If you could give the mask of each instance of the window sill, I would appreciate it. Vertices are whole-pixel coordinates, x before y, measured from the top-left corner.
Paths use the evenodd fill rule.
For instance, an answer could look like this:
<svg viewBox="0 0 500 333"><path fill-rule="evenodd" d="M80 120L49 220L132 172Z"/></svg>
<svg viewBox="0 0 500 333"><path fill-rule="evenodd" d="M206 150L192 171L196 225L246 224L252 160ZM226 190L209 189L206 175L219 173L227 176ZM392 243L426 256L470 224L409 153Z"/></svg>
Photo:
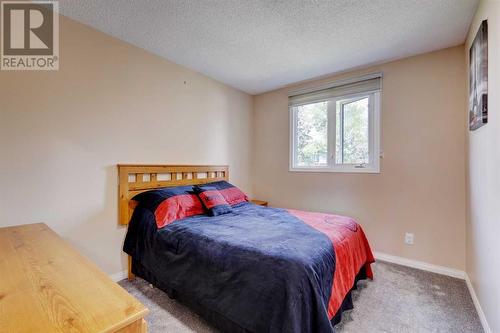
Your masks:
<svg viewBox="0 0 500 333"><path fill-rule="evenodd" d="M288 172L297 172L320 173L350 173L357 174L355 173L374 174L380 174L380 168L375 167L357 168L319 168L321 167L315 168L304 168L290 167Z"/></svg>

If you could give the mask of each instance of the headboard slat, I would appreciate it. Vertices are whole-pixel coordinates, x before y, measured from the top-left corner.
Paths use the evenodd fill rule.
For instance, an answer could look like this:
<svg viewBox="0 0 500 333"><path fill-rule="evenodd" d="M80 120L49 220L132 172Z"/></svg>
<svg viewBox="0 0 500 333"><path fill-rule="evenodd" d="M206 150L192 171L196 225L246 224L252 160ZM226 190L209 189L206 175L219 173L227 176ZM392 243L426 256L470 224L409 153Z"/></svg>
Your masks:
<svg viewBox="0 0 500 333"><path fill-rule="evenodd" d="M119 192L119 224L126 225L129 223L133 210L137 204L132 200L132 197L144 191L166 187L201 184L222 180L229 181L229 167L226 165L160 165L138 164L118 164ZM170 179L158 178L158 174L165 175L170 175ZM200 179L199 174L206 175ZM132 176L129 181L129 175L134 175ZM177 174L181 175L180 180Z"/></svg>

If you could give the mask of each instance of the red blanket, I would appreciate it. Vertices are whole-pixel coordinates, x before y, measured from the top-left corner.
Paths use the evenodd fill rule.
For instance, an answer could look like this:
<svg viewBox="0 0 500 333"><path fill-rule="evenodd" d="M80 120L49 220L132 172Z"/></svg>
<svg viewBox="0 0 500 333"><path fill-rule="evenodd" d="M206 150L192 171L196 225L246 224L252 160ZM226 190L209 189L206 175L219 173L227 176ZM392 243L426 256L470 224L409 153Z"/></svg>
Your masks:
<svg viewBox="0 0 500 333"><path fill-rule="evenodd" d="M367 239L360 225L354 219L347 217L329 214L302 211L289 209L289 213L300 219L312 227L328 236L332 242L336 256L336 265L331 294L328 306L328 315L331 320L338 310L347 294L354 285L356 276L362 267L365 266L367 277L373 280L373 274L370 265L375 261Z"/></svg>

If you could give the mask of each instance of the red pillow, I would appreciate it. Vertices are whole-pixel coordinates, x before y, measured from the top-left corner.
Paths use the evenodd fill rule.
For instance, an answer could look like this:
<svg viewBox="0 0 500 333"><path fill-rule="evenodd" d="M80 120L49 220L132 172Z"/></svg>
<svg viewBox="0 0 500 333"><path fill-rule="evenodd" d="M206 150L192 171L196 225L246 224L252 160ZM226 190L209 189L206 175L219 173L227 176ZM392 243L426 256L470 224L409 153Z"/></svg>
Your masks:
<svg viewBox="0 0 500 333"><path fill-rule="evenodd" d="M185 218L190 216L204 214L205 212L202 204L198 197L193 191L193 186L182 186L178 187L165 188L143 192L135 196L133 200L138 201L141 206L151 211L155 216L157 227L161 228L177 220Z"/></svg>
<svg viewBox="0 0 500 333"><path fill-rule="evenodd" d="M215 187L207 185L194 186L194 190L211 216L216 216L232 212L232 209L224 197Z"/></svg>
<svg viewBox="0 0 500 333"><path fill-rule="evenodd" d="M207 186L211 186L216 188L222 195L229 204L233 206L240 203L249 201L248 196L235 186L225 181L218 181L216 182L208 183Z"/></svg>
<svg viewBox="0 0 500 333"><path fill-rule="evenodd" d="M199 199L196 195L192 194L185 194L183 195L176 195L164 200L157 208L155 211L155 217L158 228L161 228L177 220L185 218L190 216L204 214L204 210L201 203Z"/></svg>

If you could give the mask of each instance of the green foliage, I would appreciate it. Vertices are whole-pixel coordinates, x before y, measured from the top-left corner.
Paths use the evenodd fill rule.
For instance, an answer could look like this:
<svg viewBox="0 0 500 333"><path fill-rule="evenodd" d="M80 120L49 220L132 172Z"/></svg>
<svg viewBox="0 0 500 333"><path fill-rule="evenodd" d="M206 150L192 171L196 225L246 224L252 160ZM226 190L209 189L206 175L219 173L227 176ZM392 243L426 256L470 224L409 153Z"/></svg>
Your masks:
<svg viewBox="0 0 500 333"><path fill-rule="evenodd" d="M297 118L297 147L298 154L297 159L299 165L303 166L322 165L326 165L327 149L327 133L328 127L327 106L327 102L321 102L298 107Z"/></svg>
<svg viewBox="0 0 500 333"><path fill-rule="evenodd" d="M368 125L368 98L367 98L344 104L343 125L343 150L340 143L337 141L337 163L354 164L367 163L369 162ZM338 122L337 127L340 132L340 125ZM338 113L342 112L338 108ZM340 158L342 162L338 162Z"/></svg>
<svg viewBox="0 0 500 333"><path fill-rule="evenodd" d="M339 100L336 105L336 163L341 164L352 164L369 163L368 104L368 98L365 98L343 104ZM320 102L297 107L297 161L299 166L326 166L328 163L328 102Z"/></svg>

